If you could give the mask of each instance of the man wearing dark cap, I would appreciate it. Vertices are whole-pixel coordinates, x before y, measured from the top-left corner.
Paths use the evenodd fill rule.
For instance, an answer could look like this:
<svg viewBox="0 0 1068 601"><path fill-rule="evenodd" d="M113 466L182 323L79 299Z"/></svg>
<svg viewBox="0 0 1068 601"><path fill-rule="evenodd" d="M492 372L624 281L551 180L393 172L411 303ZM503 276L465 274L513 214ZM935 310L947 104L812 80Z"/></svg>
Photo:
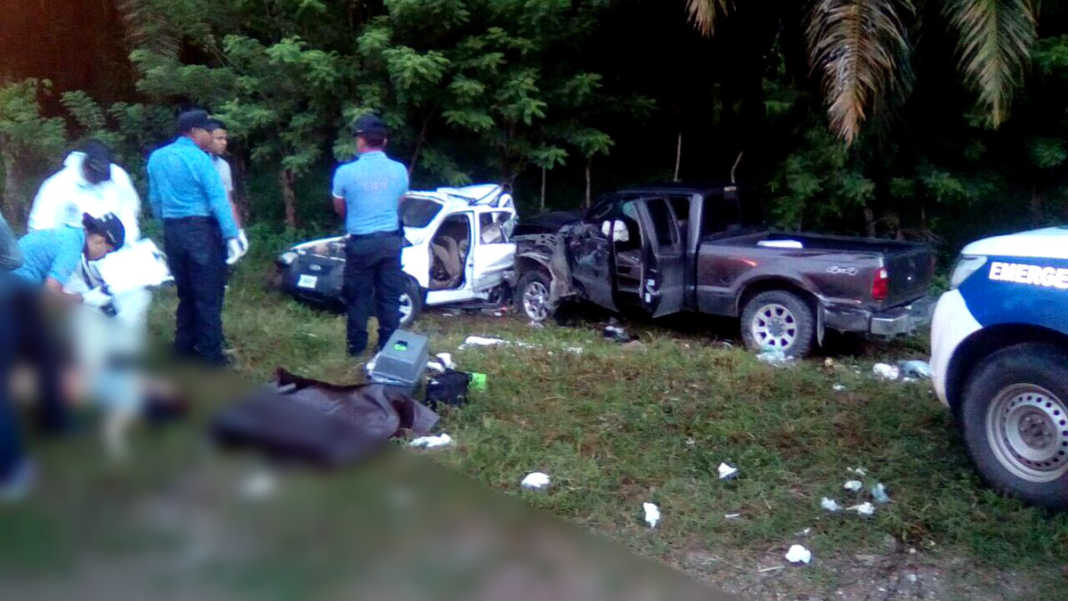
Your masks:
<svg viewBox="0 0 1068 601"><path fill-rule="evenodd" d="M401 257L403 234L398 213L399 202L408 189L408 173L404 165L387 157L384 152L388 133L386 125L376 116L368 115L356 119L353 126L358 158L337 168L333 178L333 207L345 221L346 237L346 261L344 277L344 291L348 309L347 342L349 356L356 356L364 352L368 341L367 324L373 302L379 325L377 347L379 351L397 328L400 320L399 301L404 285Z"/></svg>
<svg viewBox="0 0 1068 601"><path fill-rule="evenodd" d="M223 303L227 257L239 256L238 229L222 182L206 151L211 145L208 114L202 110L190 110L178 116L178 139L150 154L147 166L149 181L149 199L155 214L164 223L164 241L169 267L176 284L179 300L176 318L174 349L179 356L200 359L211 365L221 366L227 364L222 349L222 331L221 312Z"/></svg>

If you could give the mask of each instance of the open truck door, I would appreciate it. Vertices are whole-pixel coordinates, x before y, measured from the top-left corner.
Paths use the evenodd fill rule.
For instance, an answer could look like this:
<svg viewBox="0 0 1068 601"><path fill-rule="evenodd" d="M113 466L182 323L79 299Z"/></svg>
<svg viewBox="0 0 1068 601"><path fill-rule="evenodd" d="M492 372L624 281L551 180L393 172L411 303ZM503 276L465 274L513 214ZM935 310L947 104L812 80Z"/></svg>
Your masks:
<svg viewBox="0 0 1068 601"><path fill-rule="evenodd" d="M683 307L685 288L685 249L682 229L668 198L645 198L634 201L638 206L643 233L642 264L642 279L638 290L642 308L655 318L679 312Z"/></svg>
<svg viewBox="0 0 1068 601"><path fill-rule="evenodd" d="M613 249L611 224L617 212L616 203L611 200L606 200L595 205L581 221L568 227L564 235L567 260L574 282L581 288L588 300L611 310L616 310L614 273L615 259Z"/></svg>

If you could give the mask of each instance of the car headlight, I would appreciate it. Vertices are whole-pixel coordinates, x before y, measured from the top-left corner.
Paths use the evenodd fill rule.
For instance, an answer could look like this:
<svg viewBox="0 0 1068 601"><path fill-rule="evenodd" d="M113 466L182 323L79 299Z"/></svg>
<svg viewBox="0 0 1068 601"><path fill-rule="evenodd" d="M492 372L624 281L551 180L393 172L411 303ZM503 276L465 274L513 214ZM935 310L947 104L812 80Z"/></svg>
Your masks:
<svg viewBox="0 0 1068 601"><path fill-rule="evenodd" d="M287 251L280 255L278 259L278 262L280 265L287 266L291 265L296 259L298 255L296 251Z"/></svg>
<svg viewBox="0 0 1068 601"><path fill-rule="evenodd" d="M957 261L952 271L950 279L950 288L955 289L976 271L985 265L988 257L980 255L961 255Z"/></svg>

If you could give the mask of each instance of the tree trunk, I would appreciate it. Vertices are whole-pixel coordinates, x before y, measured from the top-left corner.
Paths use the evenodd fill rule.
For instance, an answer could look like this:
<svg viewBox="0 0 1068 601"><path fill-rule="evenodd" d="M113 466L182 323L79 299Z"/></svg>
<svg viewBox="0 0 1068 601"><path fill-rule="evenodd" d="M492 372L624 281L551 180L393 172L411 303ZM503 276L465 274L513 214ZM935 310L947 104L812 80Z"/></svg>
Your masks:
<svg viewBox="0 0 1068 601"><path fill-rule="evenodd" d="M292 171L282 167L279 174L285 213L285 222L288 227L293 228L297 227L297 223L295 201L295 192L293 188L295 177Z"/></svg>
<svg viewBox="0 0 1068 601"><path fill-rule="evenodd" d="M424 120L419 134L416 140L414 149L410 161L408 171L409 179L415 168L421 153L427 134L430 119L429 114Z"/></svg>
<svg viewBox="0 0 1068 601"><path fill-rule="evenodd" d="M242 224L247 226L251 217L251 210L248 195L247 176L248 170L244 152L231 154L231 164L233 169L234 197L234 202L238 211Z"/></svg>
<svg viewBox="0 0 1068 601"><path fill-rule="evenodd" d="M682 132L680 131L677 138L677 143L675 163L673 181L678 182L679 180L679 175L681 159L682 136Z"/></svg>
<svg viewBox="0 0 1068 601"><path fill-rule="evenodd" d="M9 225L14 229L17 224L21 225L26 219L23 203L19 201L22 193L23 183L17 159L12 156L2 157L5 175L4 180L2 204L5 218L9 221Z"/></svg>
<svg viewBox="0 0 1068 601"><path fill-rule="evenodd" d="M872 208L865 206L863 211L865 222L865 227L866 235L870 238L875 238L875 221L874 212Z"/></svg>
<svg viewBox="0 0 1068 601"><path fill-rule="evenodd" d="M587 161L585 168L585 179L586 183L585 192L585 207L588 208L591 206L591 180L592 158Z"/></svg>
<svg viewBox="0 0 1068 601"><path fill-rule="evenodd" d="M1033 223L1037 225L1042 221L1044 212L1043 210L1044 200L1043 195L1038 190L1038 186L1032 186L1032 191L1030 205L1030 210Z"/></svg>
<svg viewBox="0 0 1068 601"><path fill-rule="evenodd" d="M541 188L540 201L539 206L540 212L544 212L546 203L546 191L547 173L547 169L543 167L541 170Z"/></svg>

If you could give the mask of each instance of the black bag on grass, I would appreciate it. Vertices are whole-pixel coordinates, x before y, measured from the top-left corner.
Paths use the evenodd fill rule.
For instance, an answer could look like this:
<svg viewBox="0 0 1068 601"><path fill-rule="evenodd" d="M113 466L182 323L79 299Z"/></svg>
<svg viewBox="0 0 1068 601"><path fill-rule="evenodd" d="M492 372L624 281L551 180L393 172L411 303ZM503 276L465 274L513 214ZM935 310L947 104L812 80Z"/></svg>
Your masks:
<svg viewBox="0 0 1068 601"><path fill-rule="evenodd" d="M432 409L436 409L437 403L441 403L452 406L461 406L467 402L467 393L471 377L469 373L448 369L444 373L433 376L426 385L426 405Z"/></svg>

